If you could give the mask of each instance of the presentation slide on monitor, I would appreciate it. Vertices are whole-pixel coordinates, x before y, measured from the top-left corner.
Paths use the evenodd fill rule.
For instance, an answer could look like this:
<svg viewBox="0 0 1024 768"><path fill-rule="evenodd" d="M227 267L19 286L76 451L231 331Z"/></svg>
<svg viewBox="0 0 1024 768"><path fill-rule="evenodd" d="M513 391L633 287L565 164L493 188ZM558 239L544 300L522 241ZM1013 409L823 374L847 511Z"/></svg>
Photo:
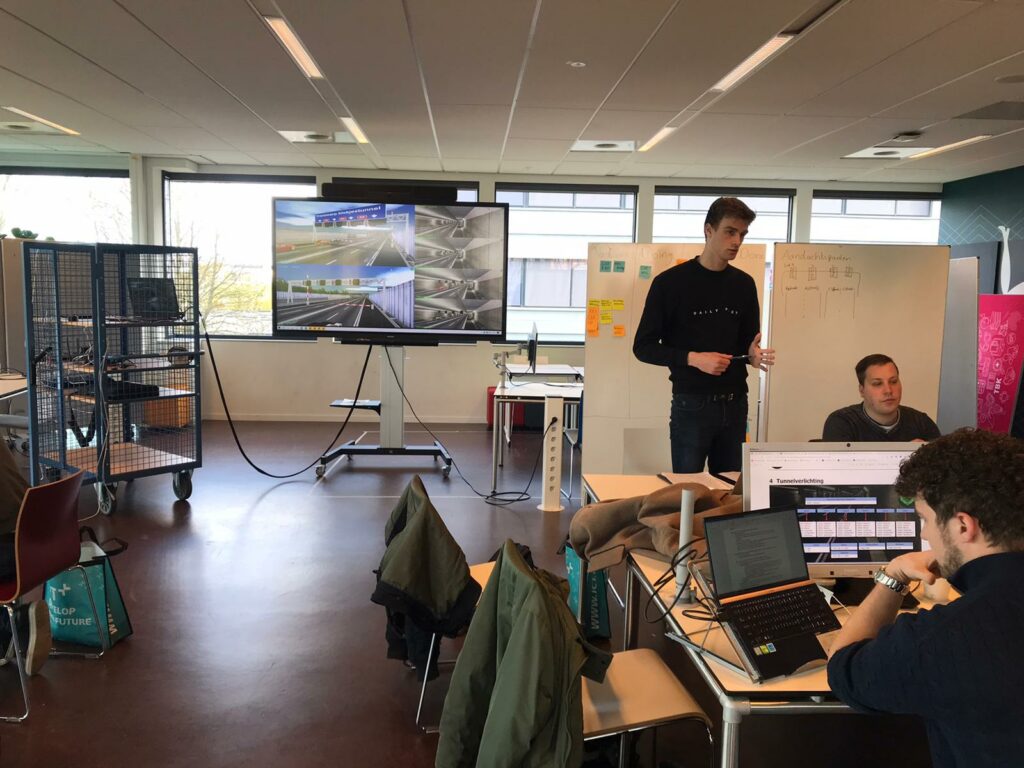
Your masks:
<svg viewBox="0 0 1024 768"><path fill-rule="evenodd" d="M501 335L503 328L505 277L505 212L501 208L467 205L419 205L276 199L275 203L274 239L275 325L279 331L329 331L353 328L366 329Z"/></svg>
<svg viewBox="0 0 1024 768"><path fill-rule="evenodd" d="M898 496L893 484L898 473L899 462L906 454L865 453L836 456L801 455L797 457L766 456L751 460L751 508L772 507L796 508L806 560L810 563L858 563L887 562L900 554L921 549L920 525L912 499Z"/></svg>

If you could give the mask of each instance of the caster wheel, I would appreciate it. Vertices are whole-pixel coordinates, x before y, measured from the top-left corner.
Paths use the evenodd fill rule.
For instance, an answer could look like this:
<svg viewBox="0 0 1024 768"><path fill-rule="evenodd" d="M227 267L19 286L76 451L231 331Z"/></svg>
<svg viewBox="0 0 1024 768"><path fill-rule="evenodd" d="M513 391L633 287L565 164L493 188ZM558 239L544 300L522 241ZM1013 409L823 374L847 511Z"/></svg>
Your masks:
<svg viewBox="0 0 1024 768"><path fill-rule="evenodd" d="M190 496L192 492L192 482L191 478L192 474L191 470L174 473L172 480L172 487L176 497L180 500L187 500Z"/></svg>
<svg viewBox="0 0 1024 768"><path fill-rule="evenodd" d="M319 479L325 476L325 465L318 465L315 469L315 476Z"/></svg>
<svg viewBox="0 0 1024 768"><path fill-rule="evenodd" d="M102 483L98 482L94 485L97 495L99 511L104 515L108 516L113 514L116 509L116 497L117 483Z"/></svg>
<svg viewBox="0 0 1024 768"><path fill-rule="evenodd" d="M451 471L451 464L446 464L442 469L443 478L448 479L450 475Z"/></svg>

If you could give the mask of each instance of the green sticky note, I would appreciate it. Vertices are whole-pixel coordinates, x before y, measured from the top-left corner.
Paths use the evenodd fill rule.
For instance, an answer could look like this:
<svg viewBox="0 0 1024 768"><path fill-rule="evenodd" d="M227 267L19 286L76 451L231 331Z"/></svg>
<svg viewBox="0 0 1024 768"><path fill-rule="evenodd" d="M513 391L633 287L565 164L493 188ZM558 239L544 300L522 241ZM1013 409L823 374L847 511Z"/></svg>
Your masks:
<svg viewBox="0 0 1024 768"><path fill-rule="evenodd" d="M600 260L600 273L610 273L612 270L612 266L611 261L607 260Z"/></svg>
<svg viewBox="0 0 1024 768"><path fill-rule="evenodd" d="M652 267L649 265L641 265L639 269L639 275L640 279L651 279Z"/></svg>
<svg viewBox="0 0 1024 768"><path fill-rule="evenodd" d="M625 273L625 261L614 261L614 273Z"/></svg>

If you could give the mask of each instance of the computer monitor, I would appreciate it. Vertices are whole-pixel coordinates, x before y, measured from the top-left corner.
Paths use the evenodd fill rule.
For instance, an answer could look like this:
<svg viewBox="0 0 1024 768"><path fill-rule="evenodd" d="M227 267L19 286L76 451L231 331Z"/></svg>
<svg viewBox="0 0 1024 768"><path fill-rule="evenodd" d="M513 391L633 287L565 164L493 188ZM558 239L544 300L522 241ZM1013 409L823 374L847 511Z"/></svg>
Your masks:
<svg viewBox="0 0 1024 768"><path fill-rule="evenodd" d="M820 579L837 577L870 578L882 566L898 555L927 548L920 535L920 526L912 499L899 497L894 488L900 465L921 443L750 443L743 446L743 509L792 506L797 509L805 557L811 577Z"/></svg>
<svg viewBox="0 0 1024 768"><path fill-rule="evenodd" d="M527 351L529 373L536 373L538 350L538 330L536 324L533 322L531 331L528 336Z"/></svg>

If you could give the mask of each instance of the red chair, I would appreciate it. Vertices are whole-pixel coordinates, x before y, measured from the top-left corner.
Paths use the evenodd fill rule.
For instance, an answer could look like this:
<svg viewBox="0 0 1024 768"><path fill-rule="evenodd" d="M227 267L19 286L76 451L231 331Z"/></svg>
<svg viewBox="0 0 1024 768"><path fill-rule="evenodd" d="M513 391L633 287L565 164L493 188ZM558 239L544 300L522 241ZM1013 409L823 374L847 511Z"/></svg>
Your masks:
<svg viewBox="0 0 1024 768"><path fill-rule="evenodd" d="M15 534L16 574L13 580L0 581L0 604L8 611L25 709L24 714L17 716L0 716L0 721L17 722L25 720L30 712L24 659L18 634L15 616L16 603L22 595L44 584L46 580L78 565L80 553L78 510L78 499L83 473L81 471L57 481L28 489L23 499L17 520ZM99 620L92 594L88 588L94 619L99 627Z"/></svg>

